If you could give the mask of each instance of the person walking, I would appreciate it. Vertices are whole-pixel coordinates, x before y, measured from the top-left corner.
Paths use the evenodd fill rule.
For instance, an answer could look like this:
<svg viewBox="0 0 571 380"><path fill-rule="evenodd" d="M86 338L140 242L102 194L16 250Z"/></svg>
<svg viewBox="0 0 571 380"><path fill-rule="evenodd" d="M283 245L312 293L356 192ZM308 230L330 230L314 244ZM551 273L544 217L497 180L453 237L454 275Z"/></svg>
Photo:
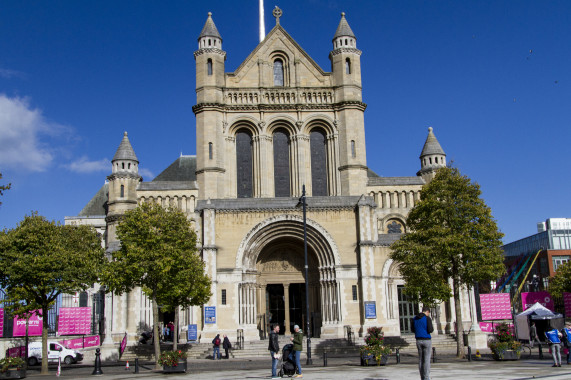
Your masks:
<svg viewBox="0 0 571 380"><path fill-rule="evenodd" d="M536 322L531 322L530 331L530 347L533 348L534 346L534 342L537 342L538 345L541 345L541 343L538 338L537 333L537 329L535 323Z"/></svg>
<svg viewBox="0 0 571 380"><path fill-rule="evenodd" d="M213 360L219 359L218 360L222 359L221 358L220 353L220 345L221 343L220 334L217 334L213 340L212 342L213 346Z"/></svg>
<svg viewBox="0 0 571 380"><path fill-rule="evenodd" d="M269 335L269 342L268 349L270 352L272 360L272 379L281 379L277 375L277 366L279 358L279 352L280 348L279 347L278 334L280 329L279 325L275 324L273 328Z"/></svg>
<svg viewBox="0 0 571 380"><path fill-rule="evenodd" d="M561 355L560 351L561 345L561 338L562 334L556 329L554 328L545 332L551 351L554 362L553 367L561 367Z"/></svg>
<svg viewBox="0 0 571 380"><path fill-rule="evenodd" d="M229 351L231 348L232 347L229 339L227 336L228 335L224 335L223 343L223 347L225 351L225 359L229 359Z"/></svg>
<svg viewBox="0 0 571 380"><path fill-rule="evenodd" d="M567 323L565 327L562 330L562 334L564 341L565 346L567 349L567 365L571 364L571 323Z"/></svg>
<svg viewBox="0 0 571 380"><path fill-rule="evenodd" d="M294 336L290 338L293 343L293 352L295 356L295 360L297 375L294 377L301 378L302 376L302 371L300 362L300 358L302 350L303 342L303 332L298 325L294 325Z"/></svg>
<svg viewBox="0 0 571 380"><path fill-rule="evenodd" d="M421 312L413 318L411 326L412 330L415 334L416 341L419 357L419 369L421 380L430 380L430 370L431 348L432 344L430 335L433 331L433 325L430 316L430 309L424 305Z"/></svg>

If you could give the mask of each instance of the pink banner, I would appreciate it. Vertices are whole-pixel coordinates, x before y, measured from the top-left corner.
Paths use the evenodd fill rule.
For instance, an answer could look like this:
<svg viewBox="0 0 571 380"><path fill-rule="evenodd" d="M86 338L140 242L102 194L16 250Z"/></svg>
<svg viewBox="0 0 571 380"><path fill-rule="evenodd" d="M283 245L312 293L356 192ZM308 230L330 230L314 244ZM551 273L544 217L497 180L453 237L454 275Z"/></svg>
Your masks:
<svg viewBox="0 0 571 380"><path fill-rule="evenodd" d="M553 299L549 293L545 291L538 292L521 292L523 309L524 311L538 302L543 306L552 311L554 311L554 303Z"/></svg>
<svg viewBox="0 0 571 380"><path fill-rule="evenodd" d="M571 318L571 293L564 292L563 295L564 305L565 315L567 318Z"/></svg>
<svg viewBox="0 0 571 380"><path fill-rule="evenodd" d="M4 309L2 308L0 308L0 337L3 337L4 319Z"/></svg>
<svg viewBox="0 0 571 380"><path fill-rule="evenodd" d="M15 347L7 349L6 352L6 357L25 357L26 352L25 351L25 346L18 346L20 347Z"/></svg>
<svg viewBox="0 0 571 380"><path fill-rule="evenodd" d="M91 347L100 346L100 338L97 334L93 336L90 336L82 338L71 339L67 339L59 342L66 347L72 349L77 349Z"/></svg>
<svg viewBox="0 0 571 380"><path fill-rule="evenodd" d="M86 335L91 333L91 307L74 307L70 308L60 308L59 312L58 331L59 335Z"/></svg>
<svg viewBox="0 0 571 380"><path fill-rule="evenodd" d="M40 310L36 310L30 317L28 323L28 336L41 336L43 328L42 319ZM22 336L26 336L26 319L21 319L17 317L14 318L13 335L15 337Z"/></svg>
<svg viewBox="0 0 571 380"><path fill-rule="evenodd" d="M122 341L121 340L120 349L120 356L122 355L125 350L127 343L127 335L125 332L125 335Z"/></svg>
<svg viewBox="0 0 571 380"><path fill-rule="evenodd" d="M480 322L479 325L482 332L492 333L496 333L495 328L501 323L497 322L496 323L492 322ZM515 333L515 329L514 325L510 323L511 324L508 324L511 334L514 335Z"/></svg>
<svg viewBox="0 0 571 380"><path fill-rule="evenodd" d="M480 302L482 317L483 320L491 320L508 319L512 319L510 298L509 293L495 293L491 294L480 294Z"/></svg>

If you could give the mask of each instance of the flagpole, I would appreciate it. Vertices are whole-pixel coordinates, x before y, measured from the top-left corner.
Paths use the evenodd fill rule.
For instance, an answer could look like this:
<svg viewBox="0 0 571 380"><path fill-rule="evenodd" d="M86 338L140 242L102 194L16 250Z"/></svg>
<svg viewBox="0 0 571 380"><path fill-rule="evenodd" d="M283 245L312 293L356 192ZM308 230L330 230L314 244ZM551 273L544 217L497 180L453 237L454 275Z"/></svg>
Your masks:
<svg viewBox="0 0 571 380"><path fill-rule="evenodd" d="M265 37L265 30L264 11L264 2L263 0L259 0L259 42L263 41Z"/></svg>

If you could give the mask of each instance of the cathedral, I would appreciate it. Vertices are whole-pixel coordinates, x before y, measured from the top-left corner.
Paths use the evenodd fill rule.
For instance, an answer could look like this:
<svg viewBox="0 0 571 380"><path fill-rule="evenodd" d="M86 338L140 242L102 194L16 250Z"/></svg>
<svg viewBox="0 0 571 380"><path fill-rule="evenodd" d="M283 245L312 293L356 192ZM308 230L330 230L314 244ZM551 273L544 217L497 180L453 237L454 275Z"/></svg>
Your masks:
<svg viewBox="0 0 571 380"><path fill-rule="evenodd" d="M65 218L67 224L91 224L101 231L107 251L119 249L115 231L122 213L146 201L179 208L187 214L198 235L200 252L212 282L212 296L206 305L180 311L179 329L183 338L188 325L196 325L198 341L208 342L218 333L235 337L238 330L247 341L264 338L271 324L280 324L282 333L289 334L295 324L305 327L309 315L311 335L323 338L343 338L348 328L362 335L369 326L382 326L386 335L398 336L410 332L410 318L418 312L418 305L407 300L397 264L390 259L390 245L407 231L406 216L419 199L421 187L434 176L435 170L446 165L446 156L430 127L423 148L419 142L420 168L415 176L381 177L367 166L360 54L357 39L343 12L336 31L332 28L331 72L325 72L280 25L281 10L275 8L275 26L234 72L226 72L223 40L210 13L198 37L198 48L195 52L197 101L193 109L196 120L196 155L179 157L152 181L144 182L138 172L139 162L126 131L113 159L107 182L77 216ZM134 342L142 326L150 326L152 322L151 302L138 290L121 296L107 294L105 300L105 337L118 342L126 332ZM436 335L449 333L454 329L453 299L433 311ZM465 291L462 298L465 331L475 324L476 314L473 292ZM304 258L304 225L307 245L307 273ZM173 317L162 312L163 322ZM303 199L306 203L306 224L304 220ZM309 286L306 294L306 272Z"/></svg>

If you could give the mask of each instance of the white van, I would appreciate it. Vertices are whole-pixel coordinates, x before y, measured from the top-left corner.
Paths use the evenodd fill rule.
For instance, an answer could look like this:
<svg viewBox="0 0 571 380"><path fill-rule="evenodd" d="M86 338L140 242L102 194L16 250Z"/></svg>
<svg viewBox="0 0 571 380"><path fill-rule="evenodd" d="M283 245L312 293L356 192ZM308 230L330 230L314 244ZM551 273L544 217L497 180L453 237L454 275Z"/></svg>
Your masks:
<svg viewBox="0 0 571 380"><path fill-rule="evenodd" d="M76 363L83 360L83 354L76 350L69 349L57 342L48 342L48 362L56 361L61 358L61 362L68 365L74 363ZM28 364L31 366L37 365L42 359L42 342L33 342L28 345Z"/></svg>

